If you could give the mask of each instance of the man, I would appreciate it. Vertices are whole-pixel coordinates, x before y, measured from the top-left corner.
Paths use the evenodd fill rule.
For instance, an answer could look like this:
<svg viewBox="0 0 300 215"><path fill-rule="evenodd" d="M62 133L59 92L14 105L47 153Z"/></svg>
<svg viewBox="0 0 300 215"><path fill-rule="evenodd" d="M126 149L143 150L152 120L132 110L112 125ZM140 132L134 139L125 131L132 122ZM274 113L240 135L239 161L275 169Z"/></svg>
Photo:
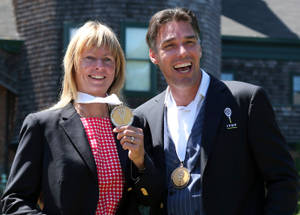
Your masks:
<svg viewBox="0 0 300 215"><path fill-rule="evenodd" d="M162 93L142 105L135 110L135 114L139 119L145 135L145 142L152 142L152 152L155 157L154 161L165 177L165 188L164 203L160 204L159 210L164 214L181 215L195 214L200 215L292 215L295 209L297 200L297 174L295 170L294 163L287 150L287 145L277 126L272 108L263 89L253 85L235 81L223 83L207 73L200 69L201 50L198 24L195 16L191 11L179 8L162 10L151 18L147 34L147 42L150 48L149 55L152 62L158 65L168 84L168 88Z"/></svg>

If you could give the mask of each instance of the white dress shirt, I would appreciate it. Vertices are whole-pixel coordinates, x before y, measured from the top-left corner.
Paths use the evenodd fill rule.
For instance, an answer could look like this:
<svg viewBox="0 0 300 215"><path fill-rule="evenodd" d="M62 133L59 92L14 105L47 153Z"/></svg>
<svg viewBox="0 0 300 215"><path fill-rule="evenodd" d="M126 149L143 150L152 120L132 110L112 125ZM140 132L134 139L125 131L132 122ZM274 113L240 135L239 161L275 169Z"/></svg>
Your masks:
<svg viewBox="0 0 300 215"><path fill-rule="evenodd" d="M200 85L196 95L194 99L186 106L177 106L175 101L168 86L165 99L165 104L167 111L167 117L164 119L167 120L167 125L172 139L175 145L175 148L179 159L182 163L184 161L186 152L186 148L189 137L196 118L202 106L210 82L210 78L208 74L204 70L200 70L202 73L202 77Z"/></svg>

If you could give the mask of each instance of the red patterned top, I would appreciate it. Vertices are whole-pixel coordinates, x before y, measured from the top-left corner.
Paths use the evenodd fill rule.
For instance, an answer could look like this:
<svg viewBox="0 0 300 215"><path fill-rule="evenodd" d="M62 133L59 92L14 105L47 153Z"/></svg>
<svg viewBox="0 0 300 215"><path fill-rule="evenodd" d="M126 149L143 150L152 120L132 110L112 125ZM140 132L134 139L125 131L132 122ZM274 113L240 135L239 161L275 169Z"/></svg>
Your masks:
<svg viewBox="0 0 300 215"><path fill-rule="evenodd" d="M96 215L114 215L116 211L121 198L124 184L125 183L119 159L115 141L110 120L108 117L103 118L97 117L92 117L86 118L82 117L81 119L90 144L97 168L98 177L99 193L99 198L96 213Z"/></svg>

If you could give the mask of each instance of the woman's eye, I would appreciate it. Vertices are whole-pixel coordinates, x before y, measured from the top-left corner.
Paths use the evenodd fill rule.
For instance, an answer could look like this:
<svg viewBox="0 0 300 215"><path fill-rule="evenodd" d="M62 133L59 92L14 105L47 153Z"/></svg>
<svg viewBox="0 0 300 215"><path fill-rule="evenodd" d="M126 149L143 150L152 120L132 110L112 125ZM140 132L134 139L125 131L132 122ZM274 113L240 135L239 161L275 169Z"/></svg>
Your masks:
<svg viewBox="0 0 300 215"><path fill-rule="evenodd" d="M111 63L115 60L111 57L105 57L103 60L106 62Z"/></svg>
<svg viewBox="0 0 300 215"><path fill-rule="evenodd" d="M91 56L87 56L86 58L85 56L85 60L89 61L93 61L95 58Z"/></svg>

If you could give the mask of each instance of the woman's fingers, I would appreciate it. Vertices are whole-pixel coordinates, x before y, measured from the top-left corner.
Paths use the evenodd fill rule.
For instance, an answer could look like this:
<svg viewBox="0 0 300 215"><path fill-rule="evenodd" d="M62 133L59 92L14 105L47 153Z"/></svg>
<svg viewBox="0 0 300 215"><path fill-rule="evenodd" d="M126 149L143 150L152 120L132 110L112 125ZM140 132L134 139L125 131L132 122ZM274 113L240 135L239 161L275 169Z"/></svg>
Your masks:
<svg viewBox="0 0 300 215"><path fill-rule="evenodd" d="M122 126L120 127L115 127L113 131L118 133L117 135L117 139L121 141L120 142L124 150L129 150L128 154L129 158L133 161L138 168L143 168L144 158L144 153L145 155L144 148L144 139L143 130L139 128L132 126Z"/></svg>

